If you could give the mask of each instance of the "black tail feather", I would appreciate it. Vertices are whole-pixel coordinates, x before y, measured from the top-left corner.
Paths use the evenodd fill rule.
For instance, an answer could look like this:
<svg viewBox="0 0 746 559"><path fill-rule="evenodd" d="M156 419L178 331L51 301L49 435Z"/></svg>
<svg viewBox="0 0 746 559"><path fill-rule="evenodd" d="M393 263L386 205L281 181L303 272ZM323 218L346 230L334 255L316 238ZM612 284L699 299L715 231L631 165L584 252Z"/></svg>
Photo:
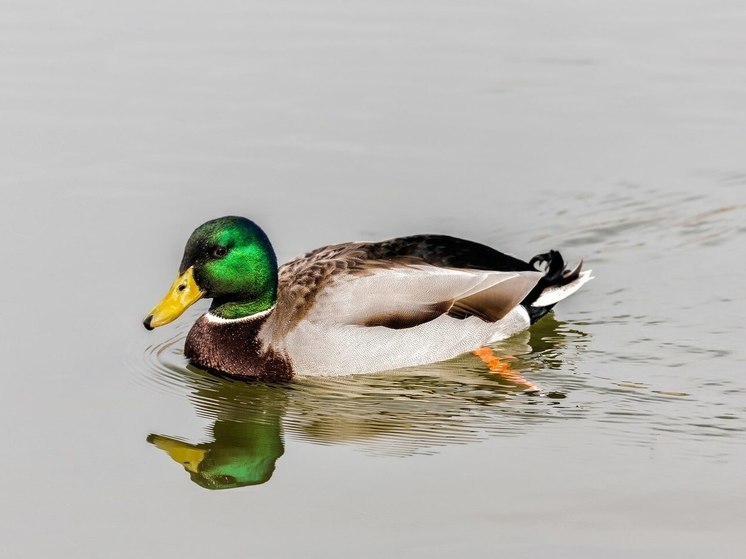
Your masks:
<svg viewBox="0 0 746 559"><path fill-rule="evenodd" d="M551 311L554 305L538 307L533 307L532 303L537 300L544 290L550 286L565 285L575 280L579 277L583 262L582 260L573 270L566 269L565 261L559 252L551 249L549 252L540 254L535 256L529 261L529 265L537 269L543 269L545 274L530 293L525 298L521 303L527 310L532 324L544 316Z"/></svg>

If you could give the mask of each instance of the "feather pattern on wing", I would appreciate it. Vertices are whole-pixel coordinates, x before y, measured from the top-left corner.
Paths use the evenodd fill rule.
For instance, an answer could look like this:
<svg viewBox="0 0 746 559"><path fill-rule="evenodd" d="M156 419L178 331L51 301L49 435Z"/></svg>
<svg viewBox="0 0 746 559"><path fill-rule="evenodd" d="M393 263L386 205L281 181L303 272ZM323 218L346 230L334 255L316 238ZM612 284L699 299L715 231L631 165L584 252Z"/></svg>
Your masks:
<svg viewBox="0 0 746 559"><path fill-rule="evenodd" d="M281 348L300 369L320 374L342 374L335 371L371 370L373 360L376 369L418 364L448 357L508 335L527 326L527 313L517 311L518 305L543 277L541 272L510 269L506 271L489 270L484 266L473 268L445 267L438 253L426 252L421 239L416 245L419 251L416 255L396 245L383 250L380 243L350 243L321 248L280 267L277 306L262 330L261 337L267 345ZM318 349L324 339L326 351ZM332 354L328 353L330 340L334 349ZM445 242L439 236L437 246ZM453 264L452 253L446 253Z"/></svg>
<svg viewBox="0 0 746 559"><path fill-rule="evenodd" d="M500 320L536 285L542 274L535 271L497 271L480 268L452 268L439 266L446 256L452 261L452 253L446 252L442 257L435 251L426 252L424 239L437 239L437 248L452 239L444 236L419 236L416 246L407 238L380 243L348 243L323 247L291 261L280 267L276 310L267 325L267 333L274 337L288 334L313 308L332 322L362 325L388 325L395 328L410 327L447 313L456 318L477 316L487 321ZM472 243L506 258L512 258L491 249ZM401 244L409 250L419 249L415 254L406 251Z"/></svg>

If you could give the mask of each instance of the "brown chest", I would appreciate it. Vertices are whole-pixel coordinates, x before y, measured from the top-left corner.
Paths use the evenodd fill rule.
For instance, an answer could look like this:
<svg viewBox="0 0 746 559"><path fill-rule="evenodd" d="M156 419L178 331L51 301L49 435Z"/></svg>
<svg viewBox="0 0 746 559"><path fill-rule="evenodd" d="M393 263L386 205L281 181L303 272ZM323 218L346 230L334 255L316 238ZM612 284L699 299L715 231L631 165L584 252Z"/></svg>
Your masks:
<svg viewBox="0 0 746 559"><path fill-rule="evenodd" d="M292 370L289 361L283 356L271 350L264 349L258 337L259 332L267 317L254 319L218 322L203 316L194 325L188 335L185 346L185 356L195 366L235 377L271 380L289 380L292 376Z"/></svg>

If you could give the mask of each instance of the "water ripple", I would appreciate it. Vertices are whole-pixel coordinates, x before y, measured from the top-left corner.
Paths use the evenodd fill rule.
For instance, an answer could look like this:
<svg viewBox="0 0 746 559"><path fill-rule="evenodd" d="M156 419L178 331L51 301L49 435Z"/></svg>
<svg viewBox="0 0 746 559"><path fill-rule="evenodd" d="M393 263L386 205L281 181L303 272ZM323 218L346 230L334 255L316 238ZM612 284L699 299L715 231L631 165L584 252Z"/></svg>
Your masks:
<svg viewBox="0 0 746 559"><path fill-rule="evenodd" d="M746 207L740 195L720 188L716 197L699 194L684 195L674 191L664 191L629 183L620 183L615 191L603 190L579 193L554 200L554 204L537 206L536 221L546 220L554 223L552 229L533 236L533 242L561 239L561 247L581 247L586 255L595 250L593 262L603 262L605 255L629 251L652 250L655 254L663 250L670 251L691 250L693 246L706 247L716 246L743 233L743 223ZM572 219L556 220L556 215L572 216Z"/></svg>
<svg viewBox="0 0 746 559"><path fill-rule="evenodd" d="M508 356L511 369L538 382L543 392L537 395L526 394L522 387L489 371L477 357L469 355L443 363L385 374L332 378L303 378L284 384L245 382L215 377L186 365L181 349L185 334L183 330L170 338L147 348L140 369L140 382L157 390L188 397L199 416L216 421L257 421L264 417L279 417L285 433L293 438L318 444L350 444L370 452L399 455L434 452L440 446L478 441L493 435L516 435L549 421L577 418L583 415L583 408L566 402L566 397L584 385L584 376L576 374L574 361L588 335L549 317L529 333L525 333L495 346L496 355Z"/></svg>

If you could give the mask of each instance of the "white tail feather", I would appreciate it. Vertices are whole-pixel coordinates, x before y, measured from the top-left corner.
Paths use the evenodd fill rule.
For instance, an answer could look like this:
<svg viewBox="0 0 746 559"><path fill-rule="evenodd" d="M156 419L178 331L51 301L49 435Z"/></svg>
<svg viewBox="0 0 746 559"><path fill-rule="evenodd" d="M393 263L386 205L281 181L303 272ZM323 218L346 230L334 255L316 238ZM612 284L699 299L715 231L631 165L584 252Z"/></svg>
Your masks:
<svg viewBox="0 0 746 559"><path fill-rule="evenodd" d="M553 305L574 293L583 285L594 278L591 274L592 270L587 270L580 273L577 279L565 285L549 287L543 291L536 301L532 303L531 307L543 307Z"/></svg>

